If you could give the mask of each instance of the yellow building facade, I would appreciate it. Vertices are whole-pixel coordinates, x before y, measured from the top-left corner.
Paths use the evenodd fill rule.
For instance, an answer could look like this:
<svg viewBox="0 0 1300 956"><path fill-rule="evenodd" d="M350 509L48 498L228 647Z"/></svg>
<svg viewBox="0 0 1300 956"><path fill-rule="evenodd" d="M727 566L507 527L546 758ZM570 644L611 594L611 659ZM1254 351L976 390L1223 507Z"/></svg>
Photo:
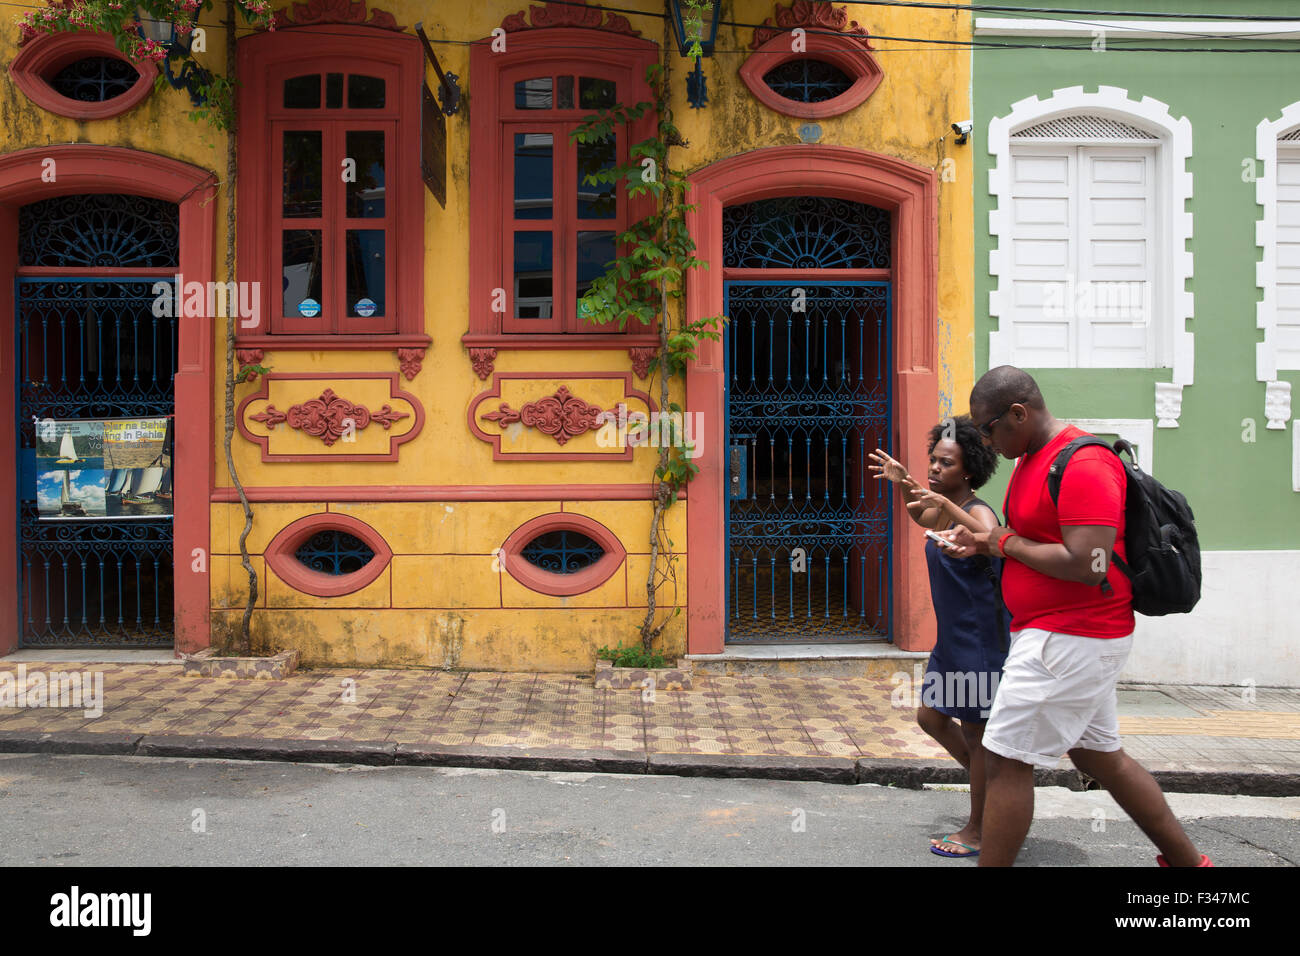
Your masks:
<svg viewBox="0 0 1300 956"><path fill-rule="evenodd" d="M764 0L725 1L703 71L708 101L696 109L672 25L674 4L629 2L640 14L608 13L594 4L483 2L449 7L357 2L291 4L271 32L240 30L236 199L237 285L226 310L205 284L226 281L226 134L188 118L189 97L162 84L116 116L65 115L58 99L29 93L91 57L90 45L34 57L52 38L0 33L0 58L16 66L0 84L0 270L19 284L0 319L21 345L6 388L30 381L37 329L76 312L77 347L41 339L41 375L75 352L83 373L93 353L89 302L110 282L176 279L174 372L167 475L175 480L170 569L150 576L129 522L104 519L96 559L37 540L47 527L19 515L5 574L19 596L13 647L40 643L133 642L129 614L171 616L174 647L188 652L224 638L242 615L248 586L239 551L246 518L224 457L226 321L237 322L234 366L251 370L233 389L231 458L254 515L245 546L259 581L252 631L263 648L298 648L305 663L560 671L589 670L597 647L635 644L646 606L657 447L627 447L613 421L659 410L655 330L609 331L588 324L577 301L638 209L624 196L582 183L582 170L627 157L630 133L603 152L574 145L567 135L594 108L646 98L644 65L662 63L683 139L669 160L693 178L691 229L709 268L692 271L676 308L689 320L726 311L729 329L671 389L693 429L701 473L666 516L676 571L657 591L664 652L715 654L732 641L885 639L917 651L934 642L921 545L895 534L902 505L864 480L863 453L879 443L912 463L924 461L924 433L943 416L960 411L973 379L972 152L950 128L971 115L969 50L908 39L968 40L967 13ZM87 228L85 195L147 196L177 222L153 264L59 252L38 236ZM19 499L41 513L41 451L21 416L4 424ZM35 389L20 413L57 422L144 414L108 401L47 403ZM110 581L103 560L136 573L162 597L93 599ZM224 66L225 31L206 13L206 66ZM73 597L58 597L37 556L55 554ZM126 607L126 631L95 630L97 613ZM817 514L761 510L800 493ZM41 304L55 279L83 284L53 305ZM448 84L444 87L413 26L419 21ZM785 524L762 541L750 534L763 518ZM95 344L124 324L95 318ZM744 420L766 406L767 425L745 432ZM120 204L106 230L127 232ZM843 422L812 421L832 406ZM103 465L106 501L117 473ZM796 548L813 566L796 572Z"/></svg>

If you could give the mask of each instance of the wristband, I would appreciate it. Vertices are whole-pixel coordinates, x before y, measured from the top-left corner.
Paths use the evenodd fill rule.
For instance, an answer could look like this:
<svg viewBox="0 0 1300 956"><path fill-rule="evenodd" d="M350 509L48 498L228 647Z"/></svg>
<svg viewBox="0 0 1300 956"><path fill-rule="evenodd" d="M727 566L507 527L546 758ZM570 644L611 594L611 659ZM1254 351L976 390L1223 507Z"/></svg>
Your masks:
<svg viewBox="0 0 1300 956"><path fill-rule="evenodd" d="M998 538L996 545L996 550L999 556L1005 558L1007 557L1004 548L1004 543L1008 538L1016 536L1015 531L1009 531Z"/></svg>

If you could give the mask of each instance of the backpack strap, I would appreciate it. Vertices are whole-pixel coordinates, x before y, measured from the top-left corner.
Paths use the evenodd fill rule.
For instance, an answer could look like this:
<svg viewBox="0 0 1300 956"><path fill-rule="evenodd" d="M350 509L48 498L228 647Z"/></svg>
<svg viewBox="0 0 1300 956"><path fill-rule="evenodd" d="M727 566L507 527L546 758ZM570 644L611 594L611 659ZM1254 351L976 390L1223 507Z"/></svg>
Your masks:
<svg viewBox="0 0 1300 956"><path fill-rule="evenodd" d="M1085 435L1072 440L1057 456L1048 470L1048 489L1054 505L1059 505L1059 495L1065 468L1074 453L1081 448L1089 446L1101 446L1112 452L1124 464L1119 452L1126 451L1131 460L1137 460L1132 444L1123 439L1117 440L1113 446L1104 440L1093 435ZM1122 572L1131 578L1132 574L1127 563L1112 551L1112 558ZM1107 581L1103 581L1100 586L1103 592L1109 594L1113 590ZM1126 480L1129 468L1125 467Z"/></svg>

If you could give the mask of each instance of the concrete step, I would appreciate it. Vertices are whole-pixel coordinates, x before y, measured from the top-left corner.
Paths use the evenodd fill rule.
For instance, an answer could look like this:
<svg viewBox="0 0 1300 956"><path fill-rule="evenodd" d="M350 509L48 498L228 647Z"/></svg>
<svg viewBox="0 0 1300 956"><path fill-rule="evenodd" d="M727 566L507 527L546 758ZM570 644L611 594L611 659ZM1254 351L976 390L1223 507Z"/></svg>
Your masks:
<svg viewBox="0 0 1300 956"><path fill-rule="evenodd" d="M923 669L929 653L904 651L883 640L834 644L726 644L722 654L687 654L695 674L736 676L745 675L808 677L860 677L888 680L895 674L905 674L910 678L918 665Z"/></svg>

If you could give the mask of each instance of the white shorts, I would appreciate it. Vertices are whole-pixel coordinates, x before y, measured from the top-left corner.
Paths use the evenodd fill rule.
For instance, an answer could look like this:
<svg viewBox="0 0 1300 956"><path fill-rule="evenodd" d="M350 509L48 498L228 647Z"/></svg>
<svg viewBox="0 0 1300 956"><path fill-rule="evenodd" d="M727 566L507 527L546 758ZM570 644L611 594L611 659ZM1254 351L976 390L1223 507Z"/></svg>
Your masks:
<svg viewBox="0 0 1300 956"><path fill-rule="evenodd" d="M1054 768L1067 751L1076 748L1108 752L1120 749L1117 713L1116 682L1132 646L1132 635L1116 639L1095 638L1028 628L1011 633L1011 646L983 738L983 746L994 753L1038 767Z"/></svg>

